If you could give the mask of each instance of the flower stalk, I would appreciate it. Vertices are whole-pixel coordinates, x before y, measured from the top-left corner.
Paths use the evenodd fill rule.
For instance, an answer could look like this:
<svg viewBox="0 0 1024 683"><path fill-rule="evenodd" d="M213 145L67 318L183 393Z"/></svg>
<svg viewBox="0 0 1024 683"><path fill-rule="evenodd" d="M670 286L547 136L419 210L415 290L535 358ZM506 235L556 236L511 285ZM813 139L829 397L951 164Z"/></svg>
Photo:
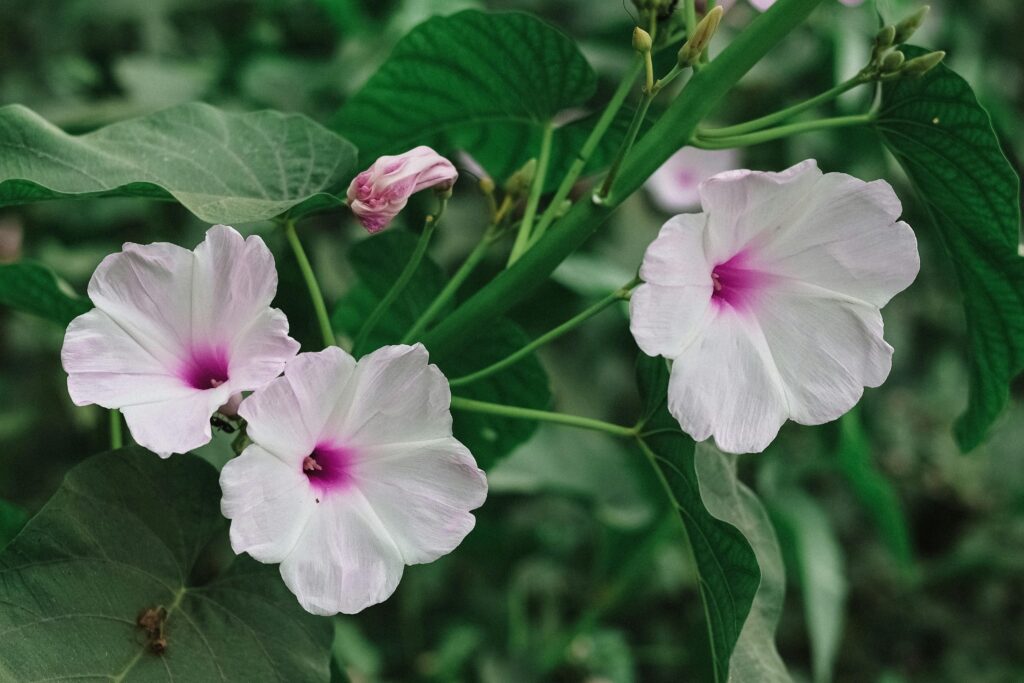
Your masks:
<svg viewBox="0 0 1024 683"><path fill-rule="evenodd" d="M286 238L294 254L301 273L308 290L320 330L324 346L328 347L336 344L336 340L326 307L325 301L309 260L296 232L295 219L287 219L284 225Z"/></svg>

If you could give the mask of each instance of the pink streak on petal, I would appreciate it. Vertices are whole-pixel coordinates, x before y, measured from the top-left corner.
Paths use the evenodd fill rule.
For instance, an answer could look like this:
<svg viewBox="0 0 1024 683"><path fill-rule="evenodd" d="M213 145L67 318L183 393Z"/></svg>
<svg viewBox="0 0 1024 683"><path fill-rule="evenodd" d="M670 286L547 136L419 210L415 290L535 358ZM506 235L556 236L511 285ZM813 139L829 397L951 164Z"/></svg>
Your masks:
<svg viewBox="0 0 1024 683"><path fill-rule="evenodd" d="M315 491L321 496L348 488L354 481L353 468L356 457L354 449L329 443L318 443L312 452L301 463L302 472L306 475Z"/></svg>
<svg viewBox="0 0 1024 683"><path fill-rule="evenodd" d="M195 347L191 350L188 360L182 365L177 374L188 386L197 389L204 390L218 387L228 380L229 360L227 350L221 347Z"/></svg>
<svg viewBox="0 0 1024 683"><path fill-rule="evenodd" d="M713 267L711 276L713 281L712 303L719 308L726 305L741 311L749 311L754 305L759 295L774 278L771 274L758 270L754 267L749 251L744 250L739 252L724 262Z"/></svg>

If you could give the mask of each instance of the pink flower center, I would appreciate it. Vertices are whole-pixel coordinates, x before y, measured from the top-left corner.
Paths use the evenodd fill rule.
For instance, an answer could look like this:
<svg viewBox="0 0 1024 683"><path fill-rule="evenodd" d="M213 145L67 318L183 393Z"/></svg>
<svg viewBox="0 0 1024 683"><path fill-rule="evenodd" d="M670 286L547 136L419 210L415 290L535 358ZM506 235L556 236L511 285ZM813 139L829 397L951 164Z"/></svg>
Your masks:
<svg viewBox="0 0 1024 683"><path fill-rule="evenodd" d="M319 443L314 449L302 462L302 471L320 496L346 487L353 482L353 464L355 460L355 452L349 448L328 443Z"/></svg>
<svg viewBox="0 0 1024 683"><path fill-rule="evenodd" d="M711 301L719 306L727 305L738 310L747 310L753 305L758 295L771 280L771 275L751 267L749 254L744 250L712 268L711 276L713 288Z"/></svg>
<svg viewBox="0 0 1024 683"><path fill-rule="evenodd" d="M228 355L225 349L217 347L193 348L188 359L179 370L178 376L189 386L196 389L204 390L218 387L227 381L229 377L228 373L229 365Z"/></svg>

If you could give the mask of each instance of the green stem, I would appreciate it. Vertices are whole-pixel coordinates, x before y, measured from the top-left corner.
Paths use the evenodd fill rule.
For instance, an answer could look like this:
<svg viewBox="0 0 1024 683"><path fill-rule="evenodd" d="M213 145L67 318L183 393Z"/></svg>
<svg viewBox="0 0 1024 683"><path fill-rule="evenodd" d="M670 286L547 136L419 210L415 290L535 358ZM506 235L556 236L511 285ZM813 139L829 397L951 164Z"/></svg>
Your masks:
<svg viewBox="0 0 1024 683"><path fill-rule="evenodd" d="M743 135L709 138L699 134L690 142L693 146L703 149L728 149L759 144L777 139L814 131L853 126L867 125L874 120L874 113L814 120L796 123L758 131Z"/></svg>
<svg viewBox="0 0 1024 683"><path fill-rule="evenodd" d="M633 438L636 434L635 428L618 425L594 419L562 413L553 412L479 401L453 395L450 406L454 409L501 416L511 418L553 423L601 432L620 437Z"/></svg>
<svg viewBox="0 0 1024 683"><path fill-rule="evenodd" d="M450 380L449 384L453 387L467 385L492 375L514 364L542 346L565 334L614 303L628 298L630 293L635 286L639 284L639 278L633 281L605 297L569 320L541 336L500 361L470 374Z"/></svg>
<svg viewBox="0 0 1024 683"><path fill-rule="evenodd" d="M846 92L870 80L860 74L816 96L797 104L764 116L736 125L714 129L697 128L699 136L706 138L731 137L757 131L787 120L803 112L834 99Z"/></svg>
<svg viewBox="0 0 1024 683"><path fill-rule="evenodd" d="M530 246L538 242L556 218L562 204L569 195L576 182L620 110L637 77L644 67L644 57L638 54L629 70L610 99L604 111L588 137L566 175L561 182L553 198L541 216L530 240Z"/></svg>
<svg viewBox="0 0 1024 683"><path fill-rule="evenodd" d="M619 205L677 150L688 143L700 121L712 111L740 78L812 12L824 0L779 0L769 10L759 15L705 68L694 74L680 94L671 102L665 112L646 134L640 138L624 162L618 178L602 205L591 202L578 202L560 221L558 230L551 230L512 267L504 271L445 318L422 339L435 358L455 353L461 345L472 341L475 332L535 292L560 263L594 233Z"/></svg>
<svg viewBox="0 0 1024 683"><path fill-rule="evenodd" d="M373 310L361 327L353 344L353 355L358 358L362 353L369 337L379 321L397 298L404 290L416 271L424 256L437 224L440 220L446 206L447 200L441 200L441 204L436 214L427 216L423 230L412 255L397 279L383 298Z"/></svg>
<svg viewBox="0 0 1024 683"><path fill-rule="evenodd" d="M654 98L654 92L645 93L641 102L635 112L622 144L598 192L595 197L603 203L606 198L627 155L632 148L644 119Z"/></svg>
<svg viewBox="0 0 1024 683"><path fill-rule="evenodd" d="M687 38L693 35L697 24L696 5L695 0L685 0L684 5L684 16Z"/></svg>
<svg viewBox="0 0 1024 683"><path fill-rule="evenodd" d="M522 219L507 265L511 266L525 252L529 244L534 220L546 179L546 174L550 159L554 127L550 121L544 128L537 165Z"/></svg>
<svg viewBox="0 0 1024 683"><path fill-rule="evenodd" d="M336 344L336 340L322 293L309 260L297 235L293 218L285 221L285 232L287 240L291 247L308 290L321 332L324 345L328 347Z"/></svg>
<svg viewBox="0 0 1024 683"><path fill-rule="evenodd" d="M109 420L109 429L111 450L116 450L123 447L123 436L121 416L119 410L115 409L108 410Z"/></svg>
<svg viewBox="0 0 1024 683"><path fill-rule="evenodd" d="M481 241L476 245L456 272L429 306L419 317L399 343L408 344L418 339L425 329L435 318L442 309L455 295L460 287L476 268L483 259L488 249L494 243L496 236L492 225Z"/></svg>

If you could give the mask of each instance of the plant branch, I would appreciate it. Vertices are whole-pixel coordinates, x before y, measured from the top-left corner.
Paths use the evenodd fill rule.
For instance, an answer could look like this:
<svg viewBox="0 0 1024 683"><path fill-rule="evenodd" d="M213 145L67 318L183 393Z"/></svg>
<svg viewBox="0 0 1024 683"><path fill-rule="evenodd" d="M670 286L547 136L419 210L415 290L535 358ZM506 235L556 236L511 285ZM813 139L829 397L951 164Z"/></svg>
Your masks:
<svg viewBox="0 0 1024 683"><path fill-rule="evenodd" d="M531 184L530 191L516 238L507 265L511 266L525 252L529 245L533 223L546 179L546 174L550 159L554 127L550 121L544 128L542 137L540 150L535 173Z"/></svg>
<svg viewBox="0 0 1024 683"><path fill-rule="evenodd" d="M693 146L703 149L726 149L754 145L807 132L837 128L865 125L871 123L874 119L874 113L814 120L786 125L762 130L742 135L711 137L706 137L700 133L690 142Z"/></svg>
<svg viewBox="0 0 1024 683"><path fill-rule="evenodd" d="M324 346L328 347L336 344L336 340L322 293L308 258L296 232L294 219L286 219L284 226L286 238L294 254L303 278L307 287L320 329Z"/></svg>
<svg viewBox="0 0 1024 683"><path fill-rule="evenodd" d="M504 417L552 423L607 433L614 436L633 438L636 434L636 429L589 418L567 414L485 402L457 396L453 396L451 402L452 409L496 415Z"/></svg>

